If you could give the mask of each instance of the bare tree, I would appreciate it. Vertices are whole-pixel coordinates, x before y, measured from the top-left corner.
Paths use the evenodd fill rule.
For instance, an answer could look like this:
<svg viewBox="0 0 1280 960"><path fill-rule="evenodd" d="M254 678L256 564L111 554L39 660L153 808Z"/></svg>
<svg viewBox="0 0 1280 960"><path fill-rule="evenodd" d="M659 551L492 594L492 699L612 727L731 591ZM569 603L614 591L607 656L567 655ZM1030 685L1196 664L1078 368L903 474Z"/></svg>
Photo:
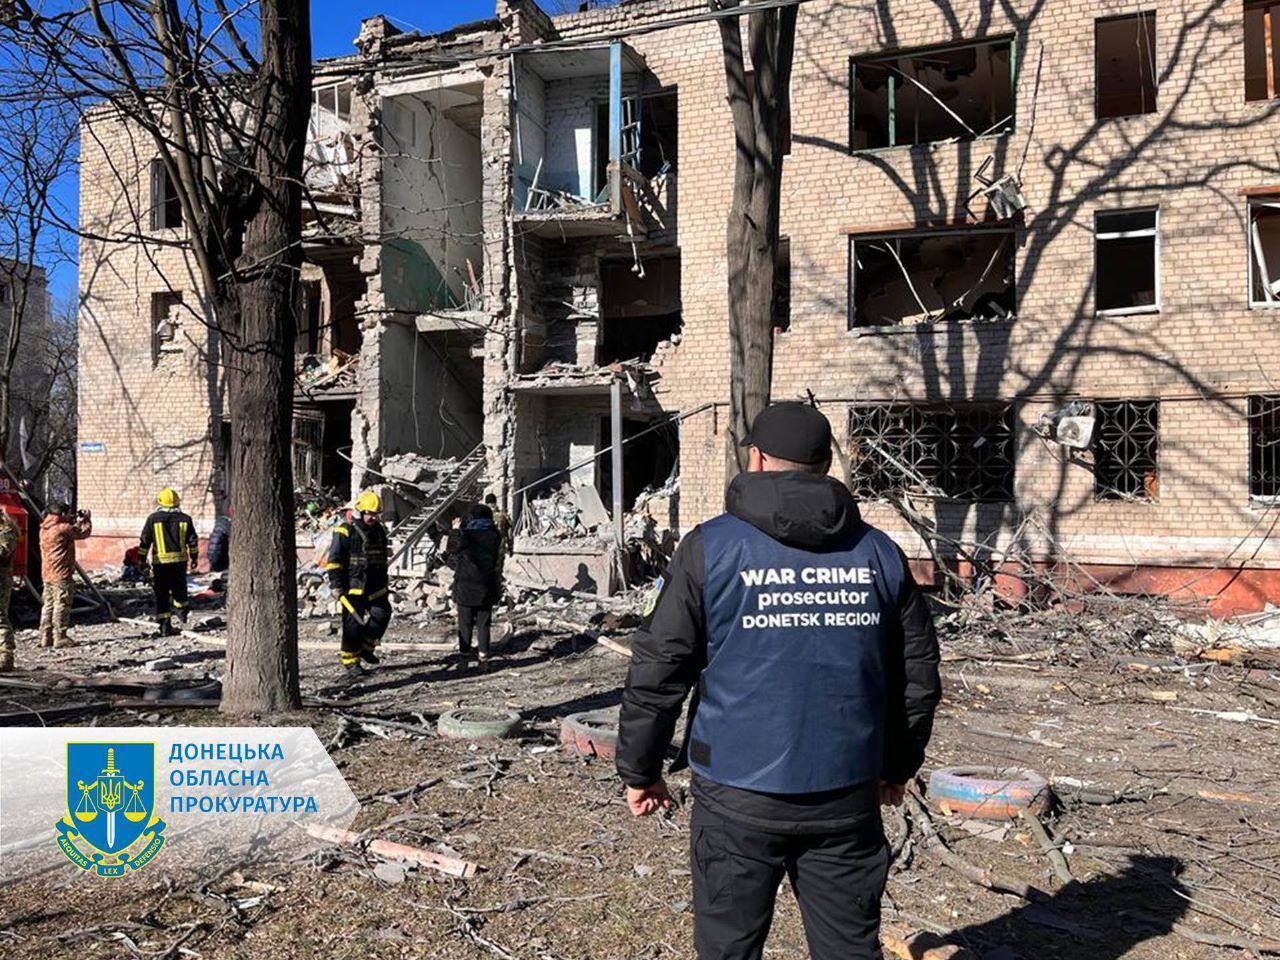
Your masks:
<svg viewBox="0 0 1280 960"><path fill-rule="evenodd" d="M14 49L0 51L0 94L5 103L0 112L0 321L8 325L0 328L0 452L12 470L36 479L17 451L14 435L20 417L26 421L28 439L32 439L32 420L48 387L41 360L47 334L49 307L45 278L48 270L64 259L58 227L62 214L57 205L56 186L69 169L75 135L74 123L66 106L49 95L52 78L47 70L29 69L29 61Z"/></svg>
<svg viewBox="0 0 1280 960"><path fill-rule="evenodd" d="M719 20L723 58L734 129L735 161L731 206L727 222L728 307L731 349L730 386L730 450L727 457L730 474L745 468L745 451L738 446L756 415L769 403L772 357L772 317L779 238L780 186L785 145L781 134L789 109L789 93L797 10L795 5L750 12L749 3L744 12L752 72L746 72L741 17L727 17ZM710 0L713 10L738 7L741 0Z"/></svg>
<svg viewBox="0 0 1280 960"><path fill-rule="evenodd" d="M217 330L232 428L230 452L231 498L236 507L228 601L228 644L222 708L229 713L265 712L298 707L296 588L290 440L296 292L301 261L301 187L311 82L310 20L306 0L262 0L230 8L221 0L202 0L187 6L168 0L90 0L46 11L17 0L14 39L54 69L67 97L128 121L150 140L180 205L185 232L184 245L196 267L205 319Z"/></svg>

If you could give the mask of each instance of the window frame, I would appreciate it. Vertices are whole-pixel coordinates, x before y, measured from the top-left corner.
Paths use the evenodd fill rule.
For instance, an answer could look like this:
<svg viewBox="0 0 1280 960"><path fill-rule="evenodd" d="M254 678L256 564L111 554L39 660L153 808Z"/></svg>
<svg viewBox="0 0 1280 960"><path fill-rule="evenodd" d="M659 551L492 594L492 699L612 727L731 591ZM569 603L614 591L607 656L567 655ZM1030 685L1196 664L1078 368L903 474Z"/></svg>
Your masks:
<svg viewBox="0 0 1280 960"><path fill-rule="evenodd" d="M151 231L155 232L182 229L185 225L185 217L177 187L170 176L162 158L155 157L148 164L148 182L150 202L148 224ZM170 206L176 209L177 223L171 223L169 219Z"/></svg>
<svg viewBox="0 0 1280 960"><path fill-rule="evenodd" d="M1095 121L1113 121L1144 117L1159 112L1160 85L1158 40L1159 21L1157 8L1150 8L1123 13L1095 17L1093 21L1093 55L1094 69L1093 84ZM1130 19L1140 18L1150 16L1153 20L1152 41L1151 45L1152 57L1152 76L1154 95L1152 110L1136 113L1102 116L1099 112L1099 96L1100 92L1099 69L1098 30L1101 24Z"/></svg>
<svg viewBox="0 0 1280 960"><path fill-rule="evenodd" d="M964 504L1017 503L1018 430L1019 422L1016 402L970 402L955 404L915 403L908 401L888 401L879 403L856 403L849 406L846 421L846 437L851 453L861 448L861 435L854 433L854 419L860 415L873 415L881 411L890 417L906 415L920 417L923 431L932 434L933 447L924 447L925 458L935 461L939 471L954 469L954 453L947 453L946 444L952 440L958 418L975 414L991 414L994 422L1003 422L1003 429L1007 431L1007 452L1008 476L1001 484L1008 496L994 497L953 495L945 492L951 478L941 477L935 481L914 464L907 464L941 493L933 493L916 489L913 494L938 502ZM848 482L855 495L863 499L886 500L884 492L862 487L856 476L856 463L850 463ZM921 446L920 437L912 438L912 446Z"/></svg>
<svg viewBox="0 0 1280 960"><path fill-rule="evenodd" d="M1093 402L1095 423L1090 445L1093 461L1094 488L1093 497L1095 503L1130 503L1153 504L1160 501L1161 402L1159 397L1096 398ZM1098 470L1098 449L1101 443L1102 427L1101 411L1105 407L1119 407L1125 405L1139 405L1151 407L1154 411L1154 454L1151 458L1154 468L1156 487L1154 496L1127 494L1116 487L1102 485Z"/></svg>
<svg viewBox="0 0 1280 960"><path fill-rule="evenodd" d="M1253 231L1254 219L1254 210L1256 206L1267 206L1280 212L1280 193L1253 195L1246 197L1246 301L1249 309L1273 309L1280 308L1280 294L1276 294L1273 300L1257 300L1254 284L1256 250ZM1275 266L1280 271L1280 261Z"/></svg>
<svg viewBox="0 0 1280 960"><path fill-rule="evenodd" d="M1162 257L1160 204L1151 204L1132 207L1096 209L1093 214L1093 284L1094 316L1113 317L1160 313L1162 305L1162 274L1161 263ZM1153 304L1147 306L1112 308L1098 308L1099 241L1142 238L1147 236L1154 236L1153 252L1155 287ZM1150 230L1099 232L1098 221L1100 216L1140 213L1149 211L1154 213L1154 222Z"/></svg>
<svg viewBox="0 0 1280 960"><path fill-rule="evenodd" d="M986 225L965 225L933 227L926 226L907 231L852 233L847 234L846 309L846 331L858 335L900 332L935 326L941 323L964 325L971 324L1010 323L1017 320L1020 310L1018 291L1018 228L1012 220ZM855 322L856 310L856 267L855 245L857 241L870 242L915 239L923 237L969 235L975 234L1006 234L1010 243L1011 273L1010 283L1014 293L1014 309L1009 317L999 320L977 320L969 319L952 321L932 320L910 325L896 324L859 324Z"/></svg>
<svg viewBox="0 0 1280 960"><path fill-rule="evenodd" d="M911 48L851 55L849 59L848 84L848 117L847 140L849 152L854 155L906 148L923 147L955 141L972 142L994 139L1016 133L1018 124L1018 36L1014 33L1004 33L952 43L944 43ZM1007 42L1009 49L1010 94L1011 108L1008 127L994 132L979 134L973 137L959 136L913 143L892 143L882 146L855 147L857 114L856 109L856 73L859 63L870 63L924 56L932 53L957 51L975 47L998 45ZM894 139L893 115L895 111L891 102L887 111L890 118L890 140Z"/></svg>
<svg viewBox="0 0 1280 960"><path fill-rule="evenodd" d="M150 334L152 369L157 368L163 355L167 352L177 352L165 349L165 344L176 342L176 330L174 336L165 339L160 336L159 325L168 315L174 307L182 305L184 301L182 291L171 289L152 291L150 299ZM159 308L166 303L167 307L162 313Z"/></svg>
<svg viewBox="0 0 1280 960"><path fill-rule="evenodd" d="M1246 432L1245 440L1248 450L1246 485L1249 505L1271 509L1280 505L1280 490L1274 494L1254 493L1254 484L1259 465L1255 461L1255 444L1254 434L1255 426L1266 416L1280 421L1280 393L1251 393L1246 396L1245 424ZM1280 451L1276 451L1276 471L1280 474ZM1255 407L1260 408L1255 413Z"/></svg>

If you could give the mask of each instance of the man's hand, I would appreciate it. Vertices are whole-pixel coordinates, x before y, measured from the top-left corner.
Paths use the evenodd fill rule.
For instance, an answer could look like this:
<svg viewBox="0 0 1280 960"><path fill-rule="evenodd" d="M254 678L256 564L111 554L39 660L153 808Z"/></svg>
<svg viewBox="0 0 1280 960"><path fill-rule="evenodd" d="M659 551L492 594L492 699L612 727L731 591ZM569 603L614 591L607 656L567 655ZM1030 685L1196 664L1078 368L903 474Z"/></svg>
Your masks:
<svg viewBox="0 0 1280 960"><path fill-rule="evenodd" d="M900 806L903 802L905 790L905 784L896 784L881 780L878 783L879 803L884 806Z"/></svg>
<svg viewBox="0 0 1280 960"><path fill-rule="evenodd" d="M626 787L626 798L628 806L632 814L637 817L647 816L659 809L670 809L673 802L665 782L661 778L653 784L644 788Z"/></svg>

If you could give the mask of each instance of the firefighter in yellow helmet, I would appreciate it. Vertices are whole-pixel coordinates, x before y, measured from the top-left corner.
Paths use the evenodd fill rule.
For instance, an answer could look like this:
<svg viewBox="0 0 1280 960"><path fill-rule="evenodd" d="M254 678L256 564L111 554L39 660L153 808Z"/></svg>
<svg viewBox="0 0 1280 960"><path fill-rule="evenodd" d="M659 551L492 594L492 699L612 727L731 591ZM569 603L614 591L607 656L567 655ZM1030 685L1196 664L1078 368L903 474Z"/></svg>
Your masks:
<svg viewBox="0 0 1280 960"><path fill-rule="evenodd" d="M193 572L198 562L198 537L191 517L180 509L180 498L172 488L164 488L156 497L158 508L147 518L140 536L140 550L151 562L155 614L162 636L174 635L172 620L175 613L181 622L186 624L188 593L186 580L188 565Z"/></svg>
<svg viewBox="0 0 1280 960"><path fill-rule="evenodd" d="M365 673L360 661L377 664L376 646L388 627L391 616L388 581L388 561L389 541L387 531L381 520L381 502L378 494L370 490L359 494L349 520L334 527L326 563L331 593L341 606L342 622L341 663L351 678Z"/></svg>

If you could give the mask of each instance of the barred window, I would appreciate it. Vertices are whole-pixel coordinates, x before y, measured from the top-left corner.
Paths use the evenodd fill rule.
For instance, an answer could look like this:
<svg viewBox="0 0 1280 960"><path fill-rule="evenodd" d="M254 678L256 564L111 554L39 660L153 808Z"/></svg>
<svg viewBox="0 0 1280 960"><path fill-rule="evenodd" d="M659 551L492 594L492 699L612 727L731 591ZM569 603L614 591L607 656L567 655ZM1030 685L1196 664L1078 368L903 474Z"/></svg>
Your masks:
<svg viewBox="0 0 1280 960"><path fill-rule="evenodd" d="M1137 401L1099 401L1094 403L1095 427L1092 442L1094 457L1095 497L1100 500L1132 499L1155 500L1158 495L1158 400Z"/></svg>
<svg viewBox="0 0 1280 960"><path fill-rule="evenodd" d="M864 499L881 499L900 491L970 502L1000 502L1013 500L1014 460L1013 407L968 406L942 409L900 404L852 407L848 429L855 454L850 481L854 494Z"/></svg>
<svg viewBox="0 0 1280 960"><path fill-rule="evenodd" d="M1249 492L1251 497L1272 502L1280 501L1280 395L1255 395L1248 398L1248 417L1250 450L1249 463Z"/></svg>

